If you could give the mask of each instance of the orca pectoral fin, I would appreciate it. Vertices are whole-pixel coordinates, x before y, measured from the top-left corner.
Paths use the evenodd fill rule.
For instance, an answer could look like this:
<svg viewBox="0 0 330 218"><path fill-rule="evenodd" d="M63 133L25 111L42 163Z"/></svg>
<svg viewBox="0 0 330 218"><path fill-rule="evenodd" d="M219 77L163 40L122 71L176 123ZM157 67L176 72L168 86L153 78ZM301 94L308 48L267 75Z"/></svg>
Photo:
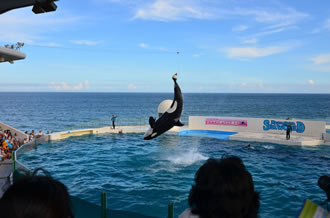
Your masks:
<svg viewBox="0 0 330 218"><path fill-rule="evenodd" d="M180 120L176 122L175 125L176 126L180 126L180 127L185 125L183 124Z"/></svg>
<svg viewBox="0 0 330 218"><path fill-rule="evenodd" d="M151 127L152 128L153 128L155 121L156 120L152 117L149 117L149 123Z"/></svg>

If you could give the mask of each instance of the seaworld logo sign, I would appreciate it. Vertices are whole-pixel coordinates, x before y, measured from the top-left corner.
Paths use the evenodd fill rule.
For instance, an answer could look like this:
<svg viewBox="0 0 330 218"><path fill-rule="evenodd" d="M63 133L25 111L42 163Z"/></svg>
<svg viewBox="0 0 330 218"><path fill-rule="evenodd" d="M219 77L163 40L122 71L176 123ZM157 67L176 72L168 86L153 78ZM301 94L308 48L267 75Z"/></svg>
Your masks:
<svg viewBox="0 0 330 218"><path fill-rule="evenodd" d="M304 123L299 121L295 122L282 121L270 120L264 120L263 125L264 123L263 129L264 131L273 130L287 130L288 125L291 124L292 130L292 131L296 131L298 133L303 133L305 130L305 125Z"/></svg>

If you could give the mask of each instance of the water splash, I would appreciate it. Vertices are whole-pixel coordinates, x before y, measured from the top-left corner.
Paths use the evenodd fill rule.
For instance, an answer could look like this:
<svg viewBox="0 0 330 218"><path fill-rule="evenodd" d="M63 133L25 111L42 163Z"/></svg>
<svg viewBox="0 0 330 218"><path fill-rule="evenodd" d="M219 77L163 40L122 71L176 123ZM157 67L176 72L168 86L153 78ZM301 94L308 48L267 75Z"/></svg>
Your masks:
<svg viewBox="0 0 330 218"><path fill-rule="evenodd" d="M266 145L262 146L263 148L271 150L276 148L275 147L271 145Z"/></svg>
<svg viewBox="0 0 330 218"><path fill-rule="evenodd" d="M168 155L165 159L176 165L179 165L188 166L200 161L206 160L209 158L205 156L198 151L197 147L194 147L189 150L183 150L174 154L170 155Z"/></svg>

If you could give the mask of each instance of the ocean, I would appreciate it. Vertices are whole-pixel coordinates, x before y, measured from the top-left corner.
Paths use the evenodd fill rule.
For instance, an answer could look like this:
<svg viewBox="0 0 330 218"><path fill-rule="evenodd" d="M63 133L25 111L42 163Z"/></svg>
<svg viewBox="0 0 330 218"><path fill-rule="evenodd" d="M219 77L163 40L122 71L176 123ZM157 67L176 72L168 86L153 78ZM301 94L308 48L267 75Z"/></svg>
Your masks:
<svg viewBox="0 0 330 218"><path fill-rule="evenodd" d="M67 185L71 194L95 203L100 204L100 192L104 191L108 193L108 208L140 212L142 214L160 217L167 217L167 204L173 201L176 216L188 207L187 200L196 170L210 157L220 158L224 155L235 155L241 157L253 177L256 189L261 195L260 217L296 217L306 198L321 204L326 198L326 194L317 186L317 179L322 175L330 175L330 146L305 147L280 145L265 143L251 143L254 149L244 149L248 143L235 141L223 141L210 138L179 136L166 134L150 141L143 141L143 134L104 134L93 136L84 136L42 144L35 149L19 157L22 162L31 169L41 167L49 171L51 175ZM173 98L173 93L0 93L0 103L1 121L23 131L40 130L54 132L81 128L109 126L112 113L117 115L117 125L138 125L147 124L149 116L157 116L157 107L161 101ZM330 126L330 95L325 94L202 94L186 93L184 97L184 109L182 117L183 122L187 124L189 115L269 118L285 119L287 118L324 121Z"/></svg>

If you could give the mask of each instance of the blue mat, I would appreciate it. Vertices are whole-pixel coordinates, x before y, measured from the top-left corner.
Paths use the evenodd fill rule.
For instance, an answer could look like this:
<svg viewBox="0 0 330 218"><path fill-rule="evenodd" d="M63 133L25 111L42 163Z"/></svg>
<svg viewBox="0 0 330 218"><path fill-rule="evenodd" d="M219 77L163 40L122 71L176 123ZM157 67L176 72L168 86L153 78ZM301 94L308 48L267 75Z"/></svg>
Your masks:
<svg viewBox="0 0 330 218"><path fill-rule="evenodd" d="M179 131L178 134L180 136L195 136L204 137L215 138L223 140L229 140L229 136L232 135L237 134L237 132L222 131L212 130L182 130L184 131Z"/></svg>

